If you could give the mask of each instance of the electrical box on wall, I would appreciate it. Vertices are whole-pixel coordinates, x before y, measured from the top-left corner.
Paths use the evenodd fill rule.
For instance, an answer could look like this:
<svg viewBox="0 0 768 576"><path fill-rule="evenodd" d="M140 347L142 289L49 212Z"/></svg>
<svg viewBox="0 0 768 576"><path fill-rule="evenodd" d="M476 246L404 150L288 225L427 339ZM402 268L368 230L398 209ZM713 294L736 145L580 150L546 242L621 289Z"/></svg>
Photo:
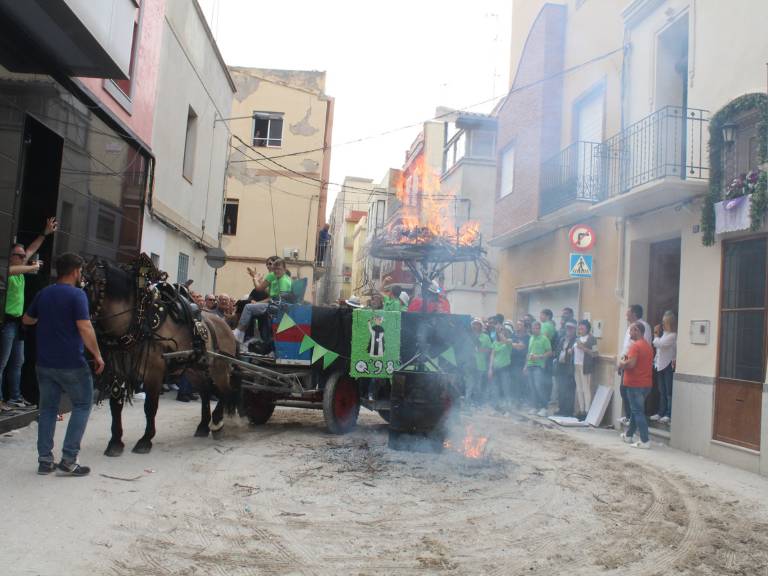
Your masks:
<svg viewBox="0 0 768 576"><path fill-rule="evenodd" d="M693 320L690 325L690 340L692 344L703 345L707 345L709 342L710 322L706 320L698 320L700 321Z"/></svg>
<svg viewBox="0 0 768 576"><path fill-rule="evenodd" d="M287 259L298 259L299 254L299 250L295 248L284 248L283 253L283 257Z"/></svg>
<svg viewBox="0 0 768 576"><path fill-rule="evenodd" d="M603 325L603 321L601 320L595 320L592 324L592 333L595 338L602 338Z"/></svg>

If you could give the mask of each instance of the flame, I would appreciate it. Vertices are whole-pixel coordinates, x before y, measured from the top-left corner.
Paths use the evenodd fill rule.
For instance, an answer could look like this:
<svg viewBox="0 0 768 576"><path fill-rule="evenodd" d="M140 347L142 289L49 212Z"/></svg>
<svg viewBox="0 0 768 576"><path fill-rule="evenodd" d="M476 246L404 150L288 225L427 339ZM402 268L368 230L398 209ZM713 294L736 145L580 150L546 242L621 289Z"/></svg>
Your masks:
<svg viewBox="0 0 768 576"><path fill-rule="evenodd" d="M446 440L444 443L444 448L455 450L464 456L471 459L481 459L485 454L485 448L489 439L483 436L475 435L473 426L469 425L466 429L465 435L460 446L455 448L451 441Z"/></svg>
<svg viewBox="0 0 768 576"><path fill-rule="evenodd" d="M474 246L479 240L480 227L477 221L469 221L457 228L455 220L456 200L455 192L448 190L442 190L439 173L426 164L425 158L422 153L405 172L400 174L396 183L396 196L401 205L400 213L389 225L386 232L388 241L397 244L423 244L439 242L463 246Z"/></svg>

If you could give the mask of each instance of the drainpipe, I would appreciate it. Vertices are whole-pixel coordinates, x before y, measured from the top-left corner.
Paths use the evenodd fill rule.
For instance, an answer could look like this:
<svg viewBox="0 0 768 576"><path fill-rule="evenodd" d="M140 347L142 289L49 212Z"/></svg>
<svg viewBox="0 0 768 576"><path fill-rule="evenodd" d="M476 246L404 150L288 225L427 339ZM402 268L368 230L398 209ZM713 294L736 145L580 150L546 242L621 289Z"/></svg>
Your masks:
<svg viewBox="0 0 768 576"><path fill-rule="evenodd" d="M615 290L616 296L623 302L625 295L625 249L626 227L626 222L624 217L621 217L616 220L616 226L618 234L617 278Z"/></svg>

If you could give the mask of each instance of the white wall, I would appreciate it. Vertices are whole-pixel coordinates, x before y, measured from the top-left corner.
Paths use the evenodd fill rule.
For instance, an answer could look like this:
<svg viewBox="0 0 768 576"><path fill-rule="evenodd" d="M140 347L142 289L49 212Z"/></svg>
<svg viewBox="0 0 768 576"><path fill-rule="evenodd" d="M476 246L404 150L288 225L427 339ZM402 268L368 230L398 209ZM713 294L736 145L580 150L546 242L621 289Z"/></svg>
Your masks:
<svg viewBox="0 0 768 576"><path fill-rule="evenodd" d="M218 246L222 218L224 178L228 153L229 133L227 123L216 120L230 116L233 91L226 70L218 57L202 15L197 11L195 3L188 0L168 0L166 6L153 136L153 151L157 159L153 195L153 213L171 224L168 228L159 219L147 218L142 241L142 250L160 254L161 267L169 273L169 278L175 282L179 251L190 255L189 277L195 279L195 285L199 290L212 288L213 273L204 262L204 251L196 247L199 243L209 247ZM191 182L182 175L188 114L190 106L197 116L197 134Z"/></svg>

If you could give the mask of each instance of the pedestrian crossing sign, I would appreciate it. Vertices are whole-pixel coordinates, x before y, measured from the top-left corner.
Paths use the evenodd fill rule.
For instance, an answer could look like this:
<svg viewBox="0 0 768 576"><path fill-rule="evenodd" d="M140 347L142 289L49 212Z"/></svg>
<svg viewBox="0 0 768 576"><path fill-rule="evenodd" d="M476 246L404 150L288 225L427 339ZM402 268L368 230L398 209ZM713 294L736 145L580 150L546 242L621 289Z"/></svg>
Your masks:
<svg viewBox="0 0 768 576"><path fill-rule="evenodd" d="M588 278L592 277L593 263L593 258L591 254L587 254L571 253L569 261L569 273L570 277L579 278Z"/></svg>

